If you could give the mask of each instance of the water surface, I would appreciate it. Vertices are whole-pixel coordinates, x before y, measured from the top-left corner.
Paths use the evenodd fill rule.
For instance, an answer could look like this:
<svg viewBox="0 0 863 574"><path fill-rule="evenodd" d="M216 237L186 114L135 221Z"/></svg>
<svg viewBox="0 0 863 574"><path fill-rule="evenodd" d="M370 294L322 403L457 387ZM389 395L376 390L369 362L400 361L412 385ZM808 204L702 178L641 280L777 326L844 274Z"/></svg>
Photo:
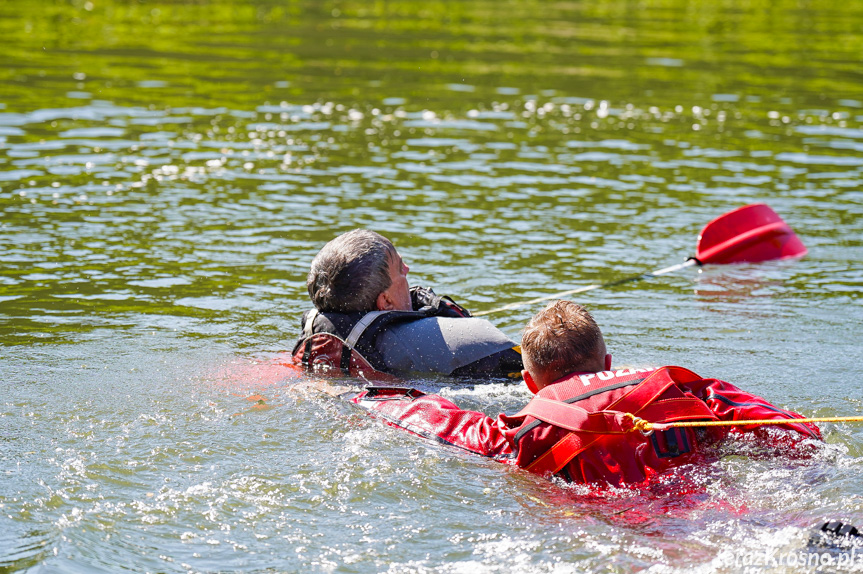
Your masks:
<svg viewBox="0 0 863 574"><path fill-rule="evenodd" d="M618 365L683 364L704 375L726 379L788 408L813 416L861 415L861 284L863 280L863 83L860 76L863 12L854 3L520 2L210 2L204 3L12 2L0 7L0 345L0 569L7 571L135 571L530 572L739 572L745 556L791 556L805 548L806 528L830 517L863 524L860 427L847 424L824 426L826 443L798 456L770 456L753 444L733 443L713 466L681 469L648 489L606 490L560 485L496 463L433 446L383 426L339 401L293 391L298 376L273 362L293 345L307 301L304 282L310 260L326 240L355 227L370 227L392 238L411 268L412 282L429 285L477 311L671 265L692 254L699 229L710 219L747 202L768 202L798 233L811 252L804 260L698 269L585 294L577 299L594 311ZM432 378L410 381L492 415L519 410L530 394L516 384L456 385ZM515 340L535 305L491 317ZM758 570L799 571L785 560Z"/></svg>

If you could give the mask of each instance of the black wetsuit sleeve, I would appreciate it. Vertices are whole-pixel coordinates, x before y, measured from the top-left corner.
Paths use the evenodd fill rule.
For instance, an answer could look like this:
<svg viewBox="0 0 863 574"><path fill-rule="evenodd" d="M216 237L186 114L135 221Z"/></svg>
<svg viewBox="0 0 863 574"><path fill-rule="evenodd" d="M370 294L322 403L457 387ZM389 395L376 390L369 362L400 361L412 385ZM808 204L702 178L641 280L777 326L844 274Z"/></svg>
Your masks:
<svg viewBox="0 0 863 574"><path fill-rule="evenodd" d="M409 288L413 310L416 311L424 307L431 306L434 304L436 299L439 299L431 288L420 286L414 286Z"/></svg>
<svg viewBox="0 0 863 574"><path fill-rule="evenodd" d="M448 317L456 318L463 317L470 317L471 313L465 308L456 303L449 296L437 296L431 288L420 286L415 286L410 288L410 292L412 305L414 311L425 310L429 310L429 316Z"/></svg>

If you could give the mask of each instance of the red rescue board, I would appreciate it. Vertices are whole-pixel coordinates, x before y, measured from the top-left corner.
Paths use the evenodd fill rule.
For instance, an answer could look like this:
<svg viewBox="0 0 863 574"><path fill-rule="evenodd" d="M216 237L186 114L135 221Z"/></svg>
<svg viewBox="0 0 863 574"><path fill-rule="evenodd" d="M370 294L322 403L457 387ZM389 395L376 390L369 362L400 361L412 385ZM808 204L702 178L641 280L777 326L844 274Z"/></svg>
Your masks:
<svg viewBox="0 0 863 574"><path fill-rule="evenodd" d="M800 258L807 254L808 250L790 227L766 204L750 204L734 210L714 219L705 226L698 238L695 258L702 264L723 264L747 262L760 262L775 259Z"/></svg>

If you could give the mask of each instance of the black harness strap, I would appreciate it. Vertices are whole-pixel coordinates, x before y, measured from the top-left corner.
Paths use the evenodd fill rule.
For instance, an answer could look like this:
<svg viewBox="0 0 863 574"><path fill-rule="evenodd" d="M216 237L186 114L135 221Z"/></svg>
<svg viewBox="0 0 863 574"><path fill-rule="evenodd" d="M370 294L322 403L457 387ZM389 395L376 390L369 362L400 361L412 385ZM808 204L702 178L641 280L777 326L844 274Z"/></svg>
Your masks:
<svg viewBox="0 0 863 574"><path fill-rule="evenodd" d="M312 337L307 337L304 344L304 349L302 359L302 363L304 367L308 369L310 366L310 361L312 342Z"/></svg>
<svg viewBox="0 0 863 574"><path fill-rule="evenodd" d="M342 349L340 360L340 368L343 374L350 377L350 370L351 356L352 352L350 348L345 345Z"/></svg>

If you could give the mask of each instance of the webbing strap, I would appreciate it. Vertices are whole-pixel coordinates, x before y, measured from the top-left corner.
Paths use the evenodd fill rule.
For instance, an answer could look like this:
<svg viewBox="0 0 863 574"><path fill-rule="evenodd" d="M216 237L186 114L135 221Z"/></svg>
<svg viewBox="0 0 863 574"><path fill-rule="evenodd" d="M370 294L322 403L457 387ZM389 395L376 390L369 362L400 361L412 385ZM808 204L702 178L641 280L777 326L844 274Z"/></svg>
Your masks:
<svg viewBox="0 0 863 574"><path fill-rule="evenodd" d="M351 362L352 350L343 344L340 360L340 368L345 376L350 376L350 366Z"/></svg>
<svg viewBox="0 0 863 574"><path fill-rule="evenodd" d="M388 311L372 311L363 316L357 323L351 331L345 341L345 346L349 349L353 349L366 329L381 315L388 313Z"/></svg>
<svg viewBox="0 0 863 574"><path fill-rule="evenodd" d="M312 341L312 337L306 337L303 349L302 359L302 363L307 369L310 365L311 357Z"/></svg>
<svg viewBox="0 0 863 574"><path fill-rule="evenodd" d="M640 413L649 406L668 389L676 384L673 374L682 379L698 380L700 378L692 372L678 367L670 367L663 369L657 370L619 399L607 407L606 411L630 412L636 415ZM591 437L577 431L572 431L555 444L552 448L545 452L525 468L531 472L556 474L576 456L597 442L602 437Z"/></svg>
<svg viewBox="0 0 863 574"><path fill-rule="evenodd" d="M600 439L599 437L585 436L574 432L570 432L541 456L526 467L526 470L540 474L555 474L568 464L573 458L591 446Z"/></svg>
<svg viewBox="0 0 863 574"><path fill-rule="evenodd" d="M313 323L319 312L317 308L313 308L308 314L305 322L303 328L303 333L304 337L310 337L313 333Z"/></svg>
<svg viewBox="0 0 863 574"><path fill-rule="evenodd" d="M529 415L555 426L576 432L609 434L626 432L623 427L624 413L613 411L604 411L590 412L581 407L563 402L537 397L532 400L519 412L517 416Z"/></svg>

